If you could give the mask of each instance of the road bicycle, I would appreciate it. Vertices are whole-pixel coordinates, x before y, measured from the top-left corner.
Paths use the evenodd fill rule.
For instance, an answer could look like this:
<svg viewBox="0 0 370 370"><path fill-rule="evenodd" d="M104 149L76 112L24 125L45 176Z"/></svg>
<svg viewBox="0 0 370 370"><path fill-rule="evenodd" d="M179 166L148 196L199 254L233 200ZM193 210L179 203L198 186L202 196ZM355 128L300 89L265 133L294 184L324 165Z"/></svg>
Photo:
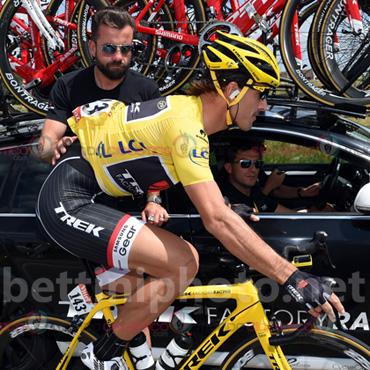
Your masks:
<svg viewBox="0 0 370 370"><path fill-rule="evenodd" d="M175 333L192 332L189 303L199 308L206 299L215 302L232 301L227 316L212 331L212 326L208 325L204 340L199 343L177 367L182 370L197 369L204 365L217 364L221 370L240 369L246 367L269 369L332 369L343 368L368 369L370 365L370 348L365 344L341 331L326 327L313 326L312 321L301 325L284 326L274 318L270 321L258 296L258 291L249 275L255 272L237 261L229 259L239 277L240 281L233 284L191 286L176 300L186 306L181 316L177 311L177 323L173 327ZM79 363L79 356L83 347L98 337L90 328L94 317L101 312L105 319L105 330L109 329L114 320L112 308L127 301L125 295L108 296L101 292L95 295L96 305L92 302L84 286L79 285L70 293L71 307L74 316L72 320L40 312L23 316L8 323L0 330L0 367L8 369L72 369L74 359ZM287 246L283 251L284 256L293 255L292 263L301 268L306 268L312 265L312 254L303 254L323 248L326 255L323 232L316 234L313 241L297 246ZM123 354L128 368L134 370L133 362L128 351ZM60 356L49 358L54 353L52 345L57 345ZM234 343L235 348L225 351L225 344ZM233 339L236 333L241 334L242 341ZM25 360L21 361L22 355L29 353ZM87 263L87 270L91 271L91 266Z"/></svg>
<svg viewBox="0 0 370 370"><path fill-rule="evenodd" d="M227 3L219 0L208 0L206 6L201 0L145 1L146 0L130 1L121 0L115 4L126 8L136 20L138 35L137 40L143 46L134 59L133 68L157 81L163 95L171 94L182 88L191 78L200 76L204 70L200 57L201 49L216 37L216 30L234 34L249 36L262 29L264 35L270 28L266 21L271 22L272 33L268 37L272 41L278 33L278 17L284 6L284 0L255 1L252 6L249 2L241 4L236 0ZM78 31L81 56L85 64L91 64L92 60L87 43L86 34L89 34L88 17L84 17L83 12L79 12L82 18L78 22ZM264 37L258 34L257 38L265 42ZM263 14L265 19L258 15ZM85 39L81 39L84 35Z"/></svg>
<svg viewBox="0 0 370 370"><path fill-rule="evenodd" d="M135 40L136 54L133 59L133 68L157 81L163 95L177 92L192 78L199 77L204 70L199 55L202 47L214 39L217 30L248 36L257 34L256 38L275 45L279 29L280 16L284 6L284 0L256 1L252 4L247 2L240 5L238 1L224 2L217 0L208 0L206 8L201 0L145 1L147 0L119 0L113 4L125 8L136 18L139 38ZM0 59L0 70L4 83L12 94L28 109L44 115L47 111L48 95L53 84L60 75L74 69L93 64L88 46L89 24L91 16L95 10L107 5L100 0L83 0L79 2L72 0L53 0L42 9L46 14L40 22L36 23L38 6L35 0L6 0L0 15L0 49L7 55ZM283 21L280 28L281 54L289 73L307 95L329 105L342 105L348 111L348 104L366 106L370 104L370 98L350 99L339 97L312 84L302 73L303 66L301 46L300 35L296 32L292 33L287 23L295 30L299 29L303 22L308 20L306 8L303 12L300 23L296 11L307 4L299 2L293 8L285 6L283 15L289 18L289 22ZM309 14L313 15L317 6L309 6ZM298 67L294 72L288 67L297 62ZM306 90L298 82L303 80L306 84ZM27 1L34 7L22 5ZM287 87L291 90L295 87L292 84ZM45 35L40 35L43 26ZM59 39L63 39L63 48L60 43ZM330 83L324 83L325 87Z"/></svg>

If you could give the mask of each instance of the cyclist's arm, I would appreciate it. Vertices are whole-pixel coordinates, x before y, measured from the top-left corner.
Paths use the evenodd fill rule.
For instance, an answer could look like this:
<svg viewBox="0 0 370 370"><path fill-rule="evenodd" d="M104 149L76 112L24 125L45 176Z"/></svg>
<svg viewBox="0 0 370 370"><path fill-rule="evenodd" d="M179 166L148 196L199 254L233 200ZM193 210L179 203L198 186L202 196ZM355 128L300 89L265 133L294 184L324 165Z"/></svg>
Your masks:
<svg viewBox="0 0 370 370"><path fill-rule="evenodd" d="M49 119L45 119L45 120L38 145L38 151L40 158L49 163L51 163L54 155L54 150L56 147L58 142L63 136L67 128L66 124L55 120Z"/></svg>
<svg viewBox="0 0 370 370"><path fill-rule="evenodd" d="M281 284L285 283L297 269L290 263L282 258L257 235L236 213L226 206L221 193L217 185L214 181L208 181L185 186L186 191L199 213L206 229L213 235L234 255L247 264L266 276L276 281ZM310 314L323 310L333 318L333 310L330 303L326 302L320 306L309 310ZM336 295L333 292L328 299L340 313L344 313L344 309Z"/></svg>

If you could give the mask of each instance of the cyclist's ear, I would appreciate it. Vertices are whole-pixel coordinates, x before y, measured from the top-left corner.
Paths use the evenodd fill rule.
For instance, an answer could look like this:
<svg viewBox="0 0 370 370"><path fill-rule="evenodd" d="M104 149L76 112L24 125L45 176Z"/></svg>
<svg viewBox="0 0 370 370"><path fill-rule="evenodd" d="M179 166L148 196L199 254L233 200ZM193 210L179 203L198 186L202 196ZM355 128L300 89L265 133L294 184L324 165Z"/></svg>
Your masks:
<svg viewBox="0 0 370 370"><path fill-rule="evenodd" d="M231 102L232 101L236 98L235 93L236 95L236 91L240 91L239 85L234 81L232 81L225 86L224 90L224 94L227 99Z"/></svg>

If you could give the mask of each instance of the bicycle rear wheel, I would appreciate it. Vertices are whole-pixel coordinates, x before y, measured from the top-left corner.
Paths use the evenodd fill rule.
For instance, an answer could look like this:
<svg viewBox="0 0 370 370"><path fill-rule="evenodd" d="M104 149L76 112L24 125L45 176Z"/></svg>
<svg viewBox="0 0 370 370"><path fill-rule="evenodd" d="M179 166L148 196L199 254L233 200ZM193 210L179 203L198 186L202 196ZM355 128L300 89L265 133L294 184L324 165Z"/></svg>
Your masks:
<svg viewBox="0 0 370 370"><path fill-rule="evenodd" d="M359 111L361 106L370 107L370 97L354 98L350 98L345 96L336 91L328 90L325 84L309 78L305 74L302 68L298 63L294 54L292 35L294 31L292 28L293 20L294 15L300 4L300 0L287 0L281 19L280 26L280 49L282 58L287 72L301 90L310 98L327 105L346 110L356 110L356 106L359 106Z"/></svg>
<svg viewBox="0 0 370 370"><path fill-rule="evenodd" d="M20 370L55 369L61 357L61 352L66 349L69 343L76 334L78 328L70 322L62 318L55 316L49 316L41 312L22 316L14 320L1 329L0 334L0 369ZM75 351L76 357L87 344L96 339L96 334L89 330L85 329L80 336L80 341ZM72 358L72 362L76 362L81 368L80 358Z"/></svg>
<svg viewBox="0 0 370 370"><path fill-rule="evenodd" d="M343 2L336 0L330 0L323 3L319 8L312 32L313 47L319 57L317 57L322 69L327 76L334 89L346 96L354 98L359 98L368 97L370 93L370 45L367 34L370 24L370 3L367 1L358 2L365 32L359 33L354 32L350 24Z"/></svg>
<svg viewBox="0 0 370 370"><path fill-rule="evenodd" d="M370 363L370 347L351 336L339 331L328 331L324 328L313 329L309 332L302 332L294 342L280 346L293 369L307 370L355 369L359 370L364 369L369 369ZM229 353L221 365L219 370L237 370L245 367L248 368L271 369L271 365L264 352L257 337L247 339ZM284 330L284 332L291 332L291 330Z"/></svg>

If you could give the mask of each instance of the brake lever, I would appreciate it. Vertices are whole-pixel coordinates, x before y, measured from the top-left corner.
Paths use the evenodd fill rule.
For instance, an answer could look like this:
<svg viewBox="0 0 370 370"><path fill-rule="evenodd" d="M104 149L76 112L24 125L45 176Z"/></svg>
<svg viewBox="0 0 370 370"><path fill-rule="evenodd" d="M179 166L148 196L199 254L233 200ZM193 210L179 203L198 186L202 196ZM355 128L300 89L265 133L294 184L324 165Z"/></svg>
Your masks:
<svg viewBox="0 0 370 370"><path fill-rule="evenodd" d="M328 267L335 271L336 267L332 262L328 251L328 247L326 243L325 242L320 245L319 244L319 249L322 249L324 253L324 259L325 263L329 266Z"/></svg>

